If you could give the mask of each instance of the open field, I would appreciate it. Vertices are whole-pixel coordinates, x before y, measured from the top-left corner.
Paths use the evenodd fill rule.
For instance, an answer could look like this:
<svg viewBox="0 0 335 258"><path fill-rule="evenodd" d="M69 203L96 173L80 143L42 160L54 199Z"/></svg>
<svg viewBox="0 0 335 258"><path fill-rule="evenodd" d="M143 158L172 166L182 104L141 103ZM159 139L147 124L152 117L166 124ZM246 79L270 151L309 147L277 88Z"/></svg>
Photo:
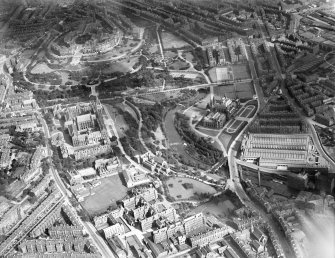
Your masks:
<svg viewBox="0 0 335 258"><path fill-rule="evenodd" d="M176 91L175 92L171 91L173 92L159 92L151 94L148 94L140 97L142 98L153 101L154 102L160 102L164 100L177 98L178 97L180 96L180 92Z"/></svg>
<svg viewBox="0 0 335 258"><path fill-rule="evenodd" d="M206 215L212 215L218 218L226 218L229 214L231 211L235 210L235 206L233 204L230 200L224 200L226 201L221 201L218 203L213 202L215 201L211 201L199 206L194 209L188 214L189 216L202 212Z"/></svg>
<svg viewBox="0 0 335 258"><path fill-rule="evenodd" d="M23 190L26 186L26 184L25 183L18 180L17 180L13 182L6 187L6 190L8 194L14 197L18 195L22 190L23 192Z"/></svg>
<svg viewBox="0 0 335 258"><path fill-rule="evenodd" d="M176 199L176 200L181 199L188 199L193 196L197 193L201 194L202 193L216 194L216 190L212 187L208 185L193 179L187 178L182 178L176 177L178 178L170 178L166 183L168 187L170 195ZM185 189L185 187L181 184L186 184L184 183L192 184L194 188Z"/></svg>
<svg viewBox="0 0 335 258"><path fill-rule="evenodd" d="M107 74L117 72L126 73L132 71L133 67L138 61L139 58L137 57L133 57L122 61L113 63L109 65L110 66L102 70L102 73Z"/></svg>
<svg viewBox="0 0 335 258"><path fill-rule="evenodd" d="M217 136L220 131L221 130L210 129L202 127L197 127L196 129L202 133L203 133L210 136L215 137Z"/></svg>
<svg viewBox="0 0 335 258"><path fill-rule="evenodd" d="M155 139L154 144L159 147L159 148L164 149L166 148L163 143L167 142L166 141L166 139L164 135L160 126L159 126L156 131L153 132L155 136Z"/></svg>
<svg viewBox="0 0 335 258"><path fill-rule="evenodd" d="M68 72L61 70L62 71L57 71L57 72L60 76L62 80L62 84L64 85L68 82L71 82L71 85L75 85L79 83L78 81L72 80L71 81L70 76L69 72Z"/></svg>
<svg viewBox="0 0 335 258"><path fill-rule="evenodd" d="M50 73L54 71L54 70L49 67L46 63L38 63L38 64L34 66L34 67L31 71L32 74L37 74Z"/></svg>
<svg viewBox="0 0 335 258"><path fill-rule="evenodd" d="M120 173L119 175L115 175L101 180L101 185L100 185L93 189L95 195L87 197L83 203L83 207L91 214L98 213L105 211L110 205L116 208L116 202L124 198L127 194L127 187L122 184L121 177Z"/></svg>
<svg viewBox="0 0 335 258"><path fill-rule="evenodd" d="M195 64L194 59L194 57L192 53L190 52L185 52L184 51L183 56L185 56L185 59L190 62Z"/></svg>
<svg viewBox="0 0 335 258"><path fill-rule="evenodd" d="M162 31L161 34L162 44L164 49L179 48L184 48L182 47L190 46L188 43L179 37L171 33L166 31Z"/></svg>
<svg viewBox="0 0 335 258"><path fill-rule="evenodd" d="M323 144L323 147L325 151L328 155L334 159L335 159L334 156L335 158L335 147L325 146Z"/></svg>
<svg viewBox="0 0 335 258"><path fill-rule="evenodd" d="M137 116L133 108L132 108L128 105L124 103L121 103L117 105L123 110L128 112L137 120L138 120Z"/></svg>
<svg viewBox="0 0 335 258"><path fill-rule="evenodd" d="M247 91L250 92L254 92L253 86L251 82L237 82L239 83L235 83L236 89L239 92Z"/></svg>
<svg viewBox="0 0 335 258"><path fill-rule="evenodd" d="M169 66L169 69L174 70L186 70L191 66L188 63L181 61L178 59L176 60L167 66Z"/></svg>
<svg viewBox="0 0 335 258"><path fill-rule="evenodd" d="M148 51L149 51L150 54L155 54L160 53L159 48L159 47L158 43L154 44L151 44Z"/></svg>
<svg viewBox="0 0 335 258"><path fill-rule="evenodd" d="M118 113L117 109L113 107L110 105L106 105L108 110L110 113L113 119L115 124L115 126L117 130L119 137L121 137L125 136L124 131L128 130L128 128L129 128L127 124L124 120L123 116ZM115 116L115 120L114 120L114 116Z"/></svg>
<svg viewBox="0 0 335 258"><path fill-rule="evenodd" d="M235 80L236 79L246 79L251 78L251 76L249 70L248 64L241 64L237 65L231 65Z"/></svg>
<svg viewBox="0 0 335 258"><path fill-rule="evenodd" d="M176 51L166 50L164 50L164 54L165 58L172 59L174 59L178 57L178 55Z"/></svg>
<svg viewBox="0 0 335 258"><path fill-rule="evenodd" d="M208 72L209 76L211 81L215 83L216 82L222 82L224 81L233 79L232 76L231 72L228 67L213 67L215 68L211 68Z"/></svg>
<svg viewBox="0 0 335 258"><path fill-rule="evenodd" d="M228 149L230 143L232 139L232 136L223 132L222 133L219 137L219 139L226 149Z"/></svg>
<svg viewBox="0 0 335 258"><path fill-rule="evenodd" d="M45 75L47 78L49 73L50 74L50 78L45 80L41 83L44 84L56 85L60 84L64 85L68 82L71 82L72 85L78 84L78 81L73 80L69 79L69 73L66 68L66 64L64 68L65 69L56 69L50 68L48 64L43 62L41 63L37 63L30 72L32 76L32 78L35 78L34 75L38 76L39 75ZM56 81L58 77L59 81L57 83ZM78 71L79 70L81 69L77 67Z"/></svg>
<svg viewBox="0 0 335 258"><path fill-rule="evenodd" d="M242 100L248 100L252 99L255 93L254 92L253 86L251 82L244 82L242 83L235 83L235 85L231 84L232 85L226 85L214 87L214 94L220 96L225 96L229 98L233 98L234 99L236 97Z"/></svg>
<svg viewBox="0 0 335 258"><path fill-rule="evenodd" d="M194 73L188 73L180 72L176 71L178 72L170 72L170 75L173 77L179 77L183 76L185 78L195 80L197 78L203 78L203 75L202 74Z"/></svg>

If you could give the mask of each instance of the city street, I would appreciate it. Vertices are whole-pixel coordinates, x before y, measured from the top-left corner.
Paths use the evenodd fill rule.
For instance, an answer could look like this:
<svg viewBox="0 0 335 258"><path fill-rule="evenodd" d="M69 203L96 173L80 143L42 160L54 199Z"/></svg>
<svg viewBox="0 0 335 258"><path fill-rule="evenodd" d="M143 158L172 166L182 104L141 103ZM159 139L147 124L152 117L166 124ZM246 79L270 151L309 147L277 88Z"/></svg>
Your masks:
<svg viewBox="0 0 335 258"><path fill-rule="evenodd" d="M90 222L83 222L82 220L77 214L76 210L71 206L71 202L69 201L68 196L72 194L68 191L68 190L60 177L58 172L53 165L50 168L50 172L54 180L57 187L65 199L67 203L68 203L74 214L76 214L78 221L82 224L84 229L85 229L89 236L91 238L103 257L107 258L111 258L115 257L114 255L106 243L98 234L93 226ZM47 139L50 139L50 134L49 129L45 121L42 117L40 117L40 121L41 121L44 129L45 135ZM47 143L48 154L51 158L52 152L51 148L48 142Z"/></svg>

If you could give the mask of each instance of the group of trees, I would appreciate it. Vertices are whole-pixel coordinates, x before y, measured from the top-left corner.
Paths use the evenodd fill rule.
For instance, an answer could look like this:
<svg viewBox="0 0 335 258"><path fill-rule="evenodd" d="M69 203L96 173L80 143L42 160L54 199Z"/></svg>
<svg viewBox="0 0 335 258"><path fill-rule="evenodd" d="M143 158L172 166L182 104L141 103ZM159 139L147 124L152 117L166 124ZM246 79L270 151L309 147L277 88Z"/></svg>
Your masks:
<svg viewBox="0 0 335 258"><path fill-rule="evenodd" d="M26 131L24 132L15 132L12 134L13 138L12 138L11 142L17 149L21 149L26 151L31 152L38 146L40 145L44 145L45 147L46 139L43 132L30 133Z"/></svg>
<svg viewBox="0 0 335 258"><path fill-rule="evenodd" d="M223 155L221 151L212 146L206 139L197 135L192 129L189 124L189 118L183 114L179 113L176 113L174 124L177 131L188 144L188 148L187 149L188 153L197 159L207 164L212 165L221 160Z"/></svg>
<svg viewBox="0 0 335 258"><path fill-rule="evenodd" d="M203 201L211 198L212 196L213 195L208 192L206 193L201 192L203 193L201 193L195 192L193 198L191 199L200 200L198 201Z"/></svg>
<svg viewBox="0 0 335 258"><path fill-rule="evenodd" d="M124 132L126 136L125 136L119 139L123 147L126 154L131 157L134 157L137 151L141 153L145 153L145 149L139 139L139 135L138 131L139 129L139 125L136 119L127 111L123 111L119 110L123 116L123 117L129 128Z"/></svg>
<svg viewBox="0 0 335 258"><path fill-rule="evenodd" d="M206 67L208 66L208 62L207 57L205 53L202 49L201 47L198 47L193 50L192 53L196 62L196 65L193 67L197 70L201 70Z"/></svg>
<svg viewBox="0 0 335 258"><path fill-rule="evenodd" d="M35 74L28 72L27 71L26 75L29 81L37 83L42 83L40 84L49 83L55 85L60 85L62 82L60 75L54 72L39 74Z"/></svg>
<svg viewBox="0 0 335 258"><path fill-rule="evenodd" d="M10 197L10 195L11 194L7 193L7 188L15 179L8 173L7 173L8 171L4 169L1 169L0 172L0 194L1 196Z"/></svg>
<svg viewBox="0 0 335 258"><path fill-rule="evenodd" d="M120 109L118 109L119 112L122 116L123 114L123 117L125 121L130 128L138 130L139 128L138 122L137 121L128 111L124 111Z"/></svg>
<svg viewBox="0 0 335 258"><path fill-rule="evenodd" d="M12 75L13 79L13 83L16 85L20 85L20 87L25 89L28 90L33 90L34 88L34 86L29 82L25 81L24 76L23 78L23 73L18 71L14 71Z"/></svg>
<svg viewBox="0 0 335 258"><path fill-rule="evenodd" d="M141 143L138 137L138 131L134 129L130 129L125 132L126 136L120 138L120 141L126 154L131 157L133 158L136 154L136 152L144 153L145 151L144 147Z"/></svg>
<svg viewBox="0 0 335 258"><path fill-rule="evenodd" d="M163 121L163 115L164 107L163 105L159 103L155 103L154 105L144 105L140 107L140 111L142 115L143 119L143 124L147 129L149 131L156 131L159 126Z"/></svg>
<svg viewBox="0 0 335 258"><path fill-rule="evenodd" d="M85 101L89 100L89 97L91 93L91 89L90 88L83 85L77 85L75 86L70 86L65 90L61 90L57 89L52 91L38 89L33 92L36 100L40 106L47 106L48 104L48 100L55 100L59 99L71 101L69 99L76 98L79 102L80 100Z"/></svg>
<svg viewBox="0 0 335 258"><path fill-rule="evenodd" d="M96 89L99 93L100 96L108 96L115 92L122 91L126 90L127 88L148 87L153 87L155 84L155 75L153 70L145 68L142 64L142 67L138 72L134 73L128 73L114 80L109 81L107 82L103 81L100 85L96 87ZM143 60L146 58L142 59Z"/></svg>

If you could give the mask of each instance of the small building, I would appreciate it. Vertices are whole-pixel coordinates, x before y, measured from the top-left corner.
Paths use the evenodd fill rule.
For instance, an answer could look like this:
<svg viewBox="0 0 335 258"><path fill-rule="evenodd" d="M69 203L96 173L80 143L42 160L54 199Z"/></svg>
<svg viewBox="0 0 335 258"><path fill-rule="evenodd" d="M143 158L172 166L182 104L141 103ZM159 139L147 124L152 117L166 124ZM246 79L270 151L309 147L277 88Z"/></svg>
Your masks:
<svg viewBox="0 0 335 258"><path fill-rule="evenodd" d="M335 122L335 115L333 116L322 114L316 114L315 117L315 121L319 123L328 127L333 125Z"/></svg>
<svg viewBox="0 0 335 258"><path fill-rule="evenodd" d="M90 167L82 169L81 169L77 171L77 174L83 177L89 177L96 176L96 170L94 168Z"/></svg>
<svg viewBox="0 0 335 258"><path fill-rule="evenodd" d="M138 169L133 166L131 166L121 172L122 173L127 185L127 187L132 187L151 182L151 181L146 174L146 173Z"/></svg>
<svg viewBox="0 0 335 258"><path fill-rule="evenodd" d="M267 241L267 237L264 232L263 232L257 227L253 227L252 225L251 232L251 236L260 243L264 245Z"/></svg>
<svg viewBox="0 0 335 258"><path fill-rule="evenodd" d="M99 159L95 161L95 165L94 166L100 177L105 177L117 174L122 171L122 166L118 158L116 157L112 157L114 158L106 159Z"/></svg>
<svg viewBox="0 0 335 258"><path fill-rule="evenodd" d="M250 244L252 248L253 248L256 253L260 253L264 251L264 246L257 241L256 240L252 240Z"/></svg>

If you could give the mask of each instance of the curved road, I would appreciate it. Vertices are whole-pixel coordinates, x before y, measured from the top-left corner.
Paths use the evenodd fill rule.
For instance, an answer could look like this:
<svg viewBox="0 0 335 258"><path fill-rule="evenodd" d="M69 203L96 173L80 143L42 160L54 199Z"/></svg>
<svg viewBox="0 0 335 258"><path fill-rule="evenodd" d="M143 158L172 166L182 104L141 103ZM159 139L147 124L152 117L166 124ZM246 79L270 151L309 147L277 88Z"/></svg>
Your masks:
<svg viewBox="0 0 335 258"><path fill-rule="evenodd" d="M292 249L285 236L280 230L276 223L273 219L271 215L265 213L262 208L257 205L251 201L249 197L244 190L241 184L237 165L235 157L236 157L236 149L235 151L237 141L239 140L252 122L256 117L260 110L264 107L265 103L264 96L259 84L259 82L253 61L249 59L249 64L256 94L258 98L257 99L258 104L257 109L253 117L249 120L247 125L241 131L229 147L228 152L228 163L231 181L227 183L237 195L244 204L248 207L259 212L262 217L268 224L273 230L275 236L279 241L281 246L284 251L286 257L290 258L294 256Z"/></svg>

